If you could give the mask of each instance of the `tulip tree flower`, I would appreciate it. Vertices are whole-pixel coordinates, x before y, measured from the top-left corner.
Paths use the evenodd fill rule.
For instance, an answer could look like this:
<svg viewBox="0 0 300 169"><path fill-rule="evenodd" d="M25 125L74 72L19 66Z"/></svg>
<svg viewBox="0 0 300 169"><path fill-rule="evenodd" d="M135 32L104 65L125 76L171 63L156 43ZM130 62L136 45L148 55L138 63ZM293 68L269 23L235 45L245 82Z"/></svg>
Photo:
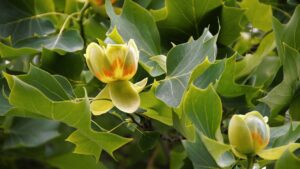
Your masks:
<svg viewBox="0 0 300 169"><path fill-rule="evenodd" d="M244 115L234 115L230 121L228 131L229 141L231 145L233 153L238 157L244 159L248 159L248 168L253 168L255 160L255 155L257 155L261 158L265 160L275 160L279 159L286 150L291 149L295 149L300 148L300 144L296 143L290 143L286 145L281 146L267 149L266 148L269 142L270 136L270 129L267 123L267 118L263 118L261 114L255 110Z"/></svg>
<svg viewBox="0 0 300 169"><path fill-rule="evenodd" d="M87 48L85 56L87 64L90 70L93 74L96 77L102 82L107 84L105 88L97 95L95 99L91 104L91 109L93 114L98 115L102 114L106 112L115 106L120 110L124 112L131 113L135 112L138 108L140 104L140 100L139 93L147 83L147 79L145 79L140 82L133 84L129 81L135 74L137 70L139 57L139 52L135 43L132 39L126 44L109 44L105 47L94 43L89 44Z"/></svg>
<svg viewBox="0 0 300 169"><path fill-rule="evenodd" d="M260 113L256 111L252 111L254 112L250 112L245 115L234 115L231 120L229 124L229 132L228 130L230 144L231 144L234 150L239 153L246 155L252 155L257 153L261 151L268 145L270 137L270 130L264 119Z"/></svg>

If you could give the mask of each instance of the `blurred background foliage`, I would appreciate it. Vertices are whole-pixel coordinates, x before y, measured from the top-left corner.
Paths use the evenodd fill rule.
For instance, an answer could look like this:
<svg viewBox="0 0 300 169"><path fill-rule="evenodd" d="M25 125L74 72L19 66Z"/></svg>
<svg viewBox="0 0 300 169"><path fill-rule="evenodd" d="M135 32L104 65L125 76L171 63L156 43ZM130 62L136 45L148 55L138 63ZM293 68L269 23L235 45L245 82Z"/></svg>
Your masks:
<svg viewBox="0 0 300 169"><path fill-rule="evenodd" d="M83 169L143 168L152 169L156 168L189 169L195 167L195 160L192 156L203 156L200 152L190 155L194 145L181 140L192 138L196 128L188 127L190 123L197 125L189 120L193 116L183 114L175 108L180 104L190 78L194 79L194 85L200 88L207 88L211 83L220 82L215 89L221 98L222 112L221 131L226 143L228 122L232 114L242 114L255 109L270 118L269 124L273 127L270 146L274 147L298 140L300 136L299 125L296 121L290 129L290 119L300 120L300 96L299 92L300 80L299 66L300 34L299 28L300 14L299 0L184 0L113 0L108 4L103 0L0 0L0 69L3 73L0 80L1 93L0 98L0 168L7 169ZM136 82L148 76L149 85L141 95L142 103L140 112L133 114L125 114L116 109L100 116L91 116L85 105L88 97L95 97L104 86L88 70L83 56L86 46L91 42L103 41L109 43L116 40L114 35L110 34L114 26L125 41L134 38L141 52L139 70L132 81ZM214 74L208 71L200 76L194 74L182 80L186 83L183 89L178 88L174 95L169 95L171 89L165 83L177 84L167 77L177 76L176 68L185 69L185 63L171 58L180 58L175 50L195 52L186 56L189 60L199 53L204 55L190 71L196 69L206 56L212 63L210 69ZM55 116L53 112L42 105L55 104L62 113L75 104L74 99L83 105L77 111L87 113L82 117L76 116L76 109L66 117ZM84 143L77 140L78 132L86 133L89 140ZM107 139L107 147L102 147L101 142L92 142L90 138ZM79 118L84 119L81 125L74 122ZM86 127L100 132L97 136ZM292 49L288 50L281 43L287 44ZM205 43L198 40L202 36L206 39ZM286 59L288 54L296 60ZM68 102L69 106L62 104L62 100ZM166 55L168 59L161 57L152 57ZM193 49L202 45L203 49ZM156 83L163 79L167 82ZM52 100L43 100L45 96ZM173 49L177 46L184 49ZM200 53L207 49L208 53ZM71 153L75 150L80 154ZM275 166L271 163L270 168ZM75 145L81 148L76 149ZM109 133L107 137L104 133Z"/></svg>

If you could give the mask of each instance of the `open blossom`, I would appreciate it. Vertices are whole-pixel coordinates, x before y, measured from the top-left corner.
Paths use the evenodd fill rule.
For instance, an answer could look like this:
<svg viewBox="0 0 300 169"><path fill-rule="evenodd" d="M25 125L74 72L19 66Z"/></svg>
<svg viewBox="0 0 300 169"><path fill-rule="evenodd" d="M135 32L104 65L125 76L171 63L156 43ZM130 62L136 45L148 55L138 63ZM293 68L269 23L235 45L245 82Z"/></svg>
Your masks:
<svg viewBox="0 0 300 169"><path fill-rule="evenodd" d="M105 113L115 106L120 110L124 112L131 113L135 112L138 108L140 104L140 98L138 93L143 89L147 82L147 78L133 85L129 80L136 74L138 65L139 52L135 43L132 39L126 44L109 44L105 47L94 43L89 44L87 48L85 56L87 64L90 70L93 74L97 78L104 83L107 83L106 87L97 95L95 99L91 104L91 110L94 115L99 115Z"/></svg>
<svg viewBox="0 0 300 169"><path fill-rule="evenodd" d="M251 111L253 112L250 112L245 115L234 115L231 120L229 124L229 131L228 131L230 143L237 152L247 155L255 154L261 151L268 145L270 137L270 130L264 119L260 113L256 111Z"/></svg>
<svg viewBox="0 0 300 169"><path fill-rule="evenodd" d="M116 81L130 80L135 74L138 66L139 52L135 43L132 39L126 44L108 44L106 48L95 43L92 43L88 45L85 56L86 58L87 64L89 68L96 78L97 77L101 81L105 83L110 83Z"/></svg>

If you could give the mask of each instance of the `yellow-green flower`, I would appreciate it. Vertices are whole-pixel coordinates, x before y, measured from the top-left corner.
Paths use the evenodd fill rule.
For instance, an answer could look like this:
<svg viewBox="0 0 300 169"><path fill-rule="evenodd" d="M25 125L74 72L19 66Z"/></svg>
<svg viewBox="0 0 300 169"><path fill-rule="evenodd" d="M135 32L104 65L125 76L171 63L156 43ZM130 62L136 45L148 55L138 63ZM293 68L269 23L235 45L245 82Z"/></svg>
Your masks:
<svg viewBox="0 0 300 169"><path fill-rule="evenodd" d="M229 126L229 132L228 130L230 144L231 144L234 150L239 153L246 155L252 155L257 153L261 151L268 145L270 137L270 130L265 120L260 113L256 111L251 111L253 112L250 112L245 115L234 115L230 121Z"/></svg>
<svg viewBox="0 0 300 169"><path fill-rule="evenodd" d="M128 113L132 113L136 111L140 104L140 98L138 94L145 85L146 85L147 81L146 79L136 84L132 84L129 80L135 75L138 66L139 52L135 43L132 39L126 44L109 44L105 47L94 43L89 44L87 48L85 56L87 64L90 70L93 74L97 78L104 83L107 83L107 86L97 95L95 99L91 104L91 109L93 114L98 115L105 113L109 110L115 105L118 109Z"/></svg>
<svg viewBox="0 0 300 169"><path fill-rule="evenodd" d="M92 43L88 45L85 56L86 58L87 64L89 68L96 78L97 77L101 81L105 83L110 83L116 81L125 80L129 80L135 75L138 66L139 52L135 43L132 39L126 44L109 44L105 47L99 45L95 43Z"/></svg>

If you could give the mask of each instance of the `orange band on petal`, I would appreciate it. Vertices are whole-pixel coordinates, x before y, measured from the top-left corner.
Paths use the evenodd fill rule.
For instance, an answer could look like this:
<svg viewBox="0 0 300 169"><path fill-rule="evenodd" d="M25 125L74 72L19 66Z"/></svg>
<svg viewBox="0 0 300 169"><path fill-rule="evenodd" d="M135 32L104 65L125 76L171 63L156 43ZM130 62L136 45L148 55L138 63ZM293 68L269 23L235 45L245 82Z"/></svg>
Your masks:
<svg viewBox="0 0 300 169"><path fill-rule="evenodd" d="M111 77L112 77L114 73L112 72L114 71L108 70L107 70L103 68L104 69L102 69L104 74L106 75L104 76Z"/></svg>
<svg viewBox="0 0 300 169"><path fill-rule="evenodd" d="M129 75L133 73L135 69L135 66L134 65L130 65L130 66L124 68L123 75L124 76Z"/></svg>
<svg viewBox="0 0 300 169"><path fill-rule="evenodd" d="M102 80L102 78L99 72L95 72L95 76L100 80Z"/></svg>
<svg viewBox="0 0 300 169"><path fill-rule="evenodd" d="M94 42L88 45L85 57L89 68L97 78L101 81L105 83L109 83L121 80L129 80L133 77L136 72L137 66L137 60L139 53L133 40L129 40L128 44L109 44L105 47L99 45Z"/></svg>
<svg viewBox="0 0 300 169"><path fill-rule="evenodd" d="M123 67L124 65L124 63L122 59L120 58L117 59L117 60L119 67Z"/></svg>
<svg viewBox="0 0 300 169"><path fill-rule="evenodd" d="M264 141L259 133L255 132L254 132L252 133L251 133L253 140L257 141L260 145L263 145Z"/></svg>
<svg viewBox="0 0 300 169"><path fill-rule="evenodd" d="M119 68L122 68L124 64L124 62L120 59L122 58L118 58L114 60L111 66L112 67L112 71L114 71Z"/></svg>

